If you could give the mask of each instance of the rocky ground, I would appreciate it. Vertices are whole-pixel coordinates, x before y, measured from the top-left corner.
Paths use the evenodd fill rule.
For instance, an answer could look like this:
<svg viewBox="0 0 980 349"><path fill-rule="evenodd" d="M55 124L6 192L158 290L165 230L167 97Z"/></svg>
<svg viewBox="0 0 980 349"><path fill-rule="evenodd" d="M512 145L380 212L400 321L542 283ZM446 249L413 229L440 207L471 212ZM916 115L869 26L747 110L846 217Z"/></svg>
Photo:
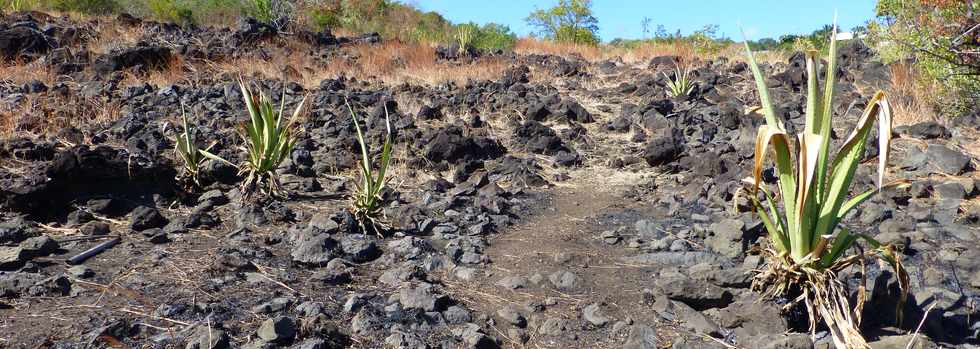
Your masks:
<svg viewBox="0 0 980 349"><path fill-rule="evenodd" d="M493 348L497 347L598 348L832 348L827 332L819 329L814 344L800 310L781 313L781 301L761 300L749 287L765 232L737 195L740 179L749 175L757 126L761 123L750 73L744 63L722 59L694 62L695 90L688 98L668 98L662 72L674 68L672 56L639 63L614 60L595 62L549 55L457 55L441 49L439 65L459 66L504 60L509 67L494 79L458 83L389 85L368 78L325 79L311 86L289 78L301 70L325 69L332 59L352 59L344 47L381 42L376 35L342 38L299 30L282 32L251 20L235 28L184 28L125 17L85 20L19 13L0 18L0 52L6 65L46 74L0 77L0 110L9 115L31 110L0 142L0 347L301 348ZM913 282L903 324L895 324L896 280L884 267L869 265L870 301L864 311L864 331L875 348L903 348L915 338L915 348L972 347L980 343L980 248L980 206L977 170L980 115L943 122L924 122L898 127L888 178L914 178L912 187L886 191L846 220L846 225L901 246ZM209 63L238 59L267 60L284 55L310 57L311 67L284 66L281 76L248 76L269 95L295 103L308 94L313 105L296 148L279 172L291 196L286 200L242 200L235 168L211 161L202 172L202 188L188 191L174 178L179 169L171 151L182 104L195 125L198 139L218 142L213 150L228 159L241 159L234 127L246 118L235 74L211 72ZM366 118L370 142L381 142L385 106L395 128L395 167L384 213L393 233L385 237L361 234L347 211L358 147L345 99ZM888 72L860 42L842 48L835 134L846 134L876 87L888 87ZM778 111L796 129L802 124L804 78L801 56L764 66ZM140 27L140 37L106 49L97 27ZM82 263L67 265L68 258L115 237L121 242ZM147 82L176 60L192 66L164 84ZM860 168L854 190L873 186L873 166Z"/></svg>

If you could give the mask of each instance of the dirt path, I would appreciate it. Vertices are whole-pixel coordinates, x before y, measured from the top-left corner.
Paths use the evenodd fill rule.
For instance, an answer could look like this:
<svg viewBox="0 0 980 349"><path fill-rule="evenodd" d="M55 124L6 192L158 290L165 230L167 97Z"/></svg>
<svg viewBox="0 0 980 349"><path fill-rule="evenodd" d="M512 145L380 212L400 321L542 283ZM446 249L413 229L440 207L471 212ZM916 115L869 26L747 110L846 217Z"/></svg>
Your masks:
<svg viewBox="0 0 980 349"><path fill-rule="evenodd" d="M550 208L492 239L487 255L493 261L486 273L470 281L451 281L449 287L458 297L477 310L494 315L495 327L510 347L553 348L581 347L596 348L621 348L627 340L642 334L631 335L633 324L655 326L657 318L644 296L644 289L651 287L658 269L624 263L620 258L637 253L632 249L623 248L629 237L625 232L617 244L611 244L601 238L602 232L614 230L639 216L653 218L661 215L642 203L624 197L640 178L639 174L592 169L589 173L575 173L572 179L554 189Z"/></svg>

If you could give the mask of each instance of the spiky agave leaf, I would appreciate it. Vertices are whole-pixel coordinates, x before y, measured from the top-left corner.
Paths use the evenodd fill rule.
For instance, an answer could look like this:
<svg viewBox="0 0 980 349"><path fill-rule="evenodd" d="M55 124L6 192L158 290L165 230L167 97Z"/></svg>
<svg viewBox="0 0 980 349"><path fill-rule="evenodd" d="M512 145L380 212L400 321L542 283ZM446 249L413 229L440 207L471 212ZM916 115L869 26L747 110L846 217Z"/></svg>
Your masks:
<svg viewBox="0 0 980 349"><path fill-rule="evenodd" d="M391 161L392 147L390 119L386 107L385 112L386 134L377 173L374 172L369 149L356 114L348 101L347 106L350 112L355 128L357 139L361 153L361 159L359 171L361 175L360 181L356 185L353 201L353 211L364 231L369 227L379 234L377 217L380 213L382 205L381 192L387 183L387 170Z"/></svg>
<svg viewBox="0 0 980 349"><path fill-rule="evenodd" d="M246 179L242 184L243 191L247 194L256 187L262 191L274 197L282 195L275 171L291 152L297 140L295 133L298 120L306 109L306 102L308 97L304 97L297 106L289 119L283 124L285 101L285 89L278 111L270 99L260 92L256 95L240 75L239 85L249 116L249 122L240 125L240 133L243 140L243 149L246 154L246 160L238 166L240 175L245 175Z"/></svg>

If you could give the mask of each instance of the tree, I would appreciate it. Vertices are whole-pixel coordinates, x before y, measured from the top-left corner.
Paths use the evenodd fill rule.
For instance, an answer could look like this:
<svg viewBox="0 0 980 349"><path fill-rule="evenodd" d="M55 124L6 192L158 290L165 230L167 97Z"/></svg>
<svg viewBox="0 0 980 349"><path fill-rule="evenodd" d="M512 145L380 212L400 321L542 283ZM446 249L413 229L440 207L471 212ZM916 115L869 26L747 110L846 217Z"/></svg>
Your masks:
<svg viewBox="0 0 980 349"><path fill-rule="evenodd" d="M980 19L976 16L980 8L980 1L968 0L879 0L876 7L877 18L868 25L870 43L876 47L886 61L911 60L927 79L944 86L949 98L940 98L939 105L946 106L945 111L953 115L968 111L968 108L975 108L980 97Z"/></svg>
<svg viewBox="0 0 980 349"><path fill-rule="evenodd" d="M538 9L532 12L525 20L530 26L535 27L542 36L555 41L594 45L599 43L598 32L598 21L591 11L591 0L559 0L558 4L548 9Z"/></svg>
<svg viewBox="0 0 980 349"><path fill-rule="evenodd" d="M641 25L643 33L643 39L647 39L649 36L649 27L651 23L652 20L648 17L644 17L641 21Z"/></svg>

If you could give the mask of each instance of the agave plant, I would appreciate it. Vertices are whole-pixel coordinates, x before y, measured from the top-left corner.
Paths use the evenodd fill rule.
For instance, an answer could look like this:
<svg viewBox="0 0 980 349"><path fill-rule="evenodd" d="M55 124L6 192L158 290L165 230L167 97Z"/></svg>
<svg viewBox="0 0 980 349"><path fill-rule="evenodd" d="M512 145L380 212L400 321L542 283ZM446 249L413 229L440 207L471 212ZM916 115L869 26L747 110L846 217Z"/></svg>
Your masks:
<svg viewBox="0 0 980 349"><path fill-rule="evenodd" d="M191 182L195 185L199 185L199 180L198 178L200 166L208 159L204 154L209 151L213 144L206 149L199 149L196 143L195 137L193 135L193 129L189 123L186 114L181 104L181 115L183 130L176 138L174 151L176 156L183 161L183 172L177 176Z"/></svg>
<svg viewBox="0 0 980 349"><path fill-rule="evenodd" d="M457 28L457 32L455 36L456 42L458 46L458 54L461 55L465 54L472 45L475 30L477 30L475 25L471 24L460 24Z"/></svg>
<svg viewBox="0 0 980 349"><path fill-rule="evenodd" d="M837 272L857 264L863 266L866 259L876 257L890 264L895 271L903 291L903 300L907 291L908 277L894 248L880 243L869 236L853 232L841 224L842 219L853 209L885 187L903 184L904 182L883 183L891 138L891 112L886 96L880 91L873 96L854 128L834 155L831 151L831 122L833 115L834 82L836 70L836 26L831 39L823 90L819 87L818 74L819 69L815 51L806 52L807 89L806 122L803 132L792 139L775 113L761 72L748 45L746 49L749 63L756 82L766 124L759 127L755 151L755 161L749 196L770 237L768 266L757 275L753 286L769 297L783 296L795 289L802 292L797 301L803 300L810 313L810 325L813 330L820 318L828 326L838 348L863 348L867 346L858 329L865 297L863 284L858 291L856 310L850 307L844 284L836 276ZM877 187L849 198L850 186L870 138L875 119L878 125L878 166ZM764 165L771 152L778 180L779 195L774 197L761 181ZM867 241L869 249L849 254L859 239ZM760 191L766 205L759 198Z"/></svg>
<svg viewBox="0 0 980 349"><path fill-rule="evenodd" d="M383 203L381 192L387 182L386 173L392 159L391 128L387 108L385 108L385 116L386 134L377 171L374 171L369 149L356 114L348 102L347 106L353 120L362 157L360 167L361 180L357 183L352 204L352 212L359 223L363 231L373 231L380 236L385 225L380 220Z"/></svg>
<svg viewBox="0 0 980 349"><path fill-rule="evenodd" d="M690 73L690 69L683 69L679 66L675 66L675 76L673 79L665 73L662 73L667 81L668 93L670 96L675 98L681 96L685 96L689 94L693 91L693 86L690 82L689 77Z"/></svg>
<svg viewBox="0 0 980 349"><path fill-rule="evenodd" d="M240 77L239 84L250 117L250 121L241 125L239 132L244 144L242 148L246 155L245 160L238 166L240 176L245 176L242 186L242 192L247 196L257 189L263 193L275 197L280 197L284 195L276 173L280 165L290 154L297 140L298 122L305 110L307 97L302 100L288 119L284 117L285 99L285 90L277 111L273 102L261 92L257 95L253 93L244 79ZM231 163L207 151L201 151L206 156L230 164Z"/></svg>

